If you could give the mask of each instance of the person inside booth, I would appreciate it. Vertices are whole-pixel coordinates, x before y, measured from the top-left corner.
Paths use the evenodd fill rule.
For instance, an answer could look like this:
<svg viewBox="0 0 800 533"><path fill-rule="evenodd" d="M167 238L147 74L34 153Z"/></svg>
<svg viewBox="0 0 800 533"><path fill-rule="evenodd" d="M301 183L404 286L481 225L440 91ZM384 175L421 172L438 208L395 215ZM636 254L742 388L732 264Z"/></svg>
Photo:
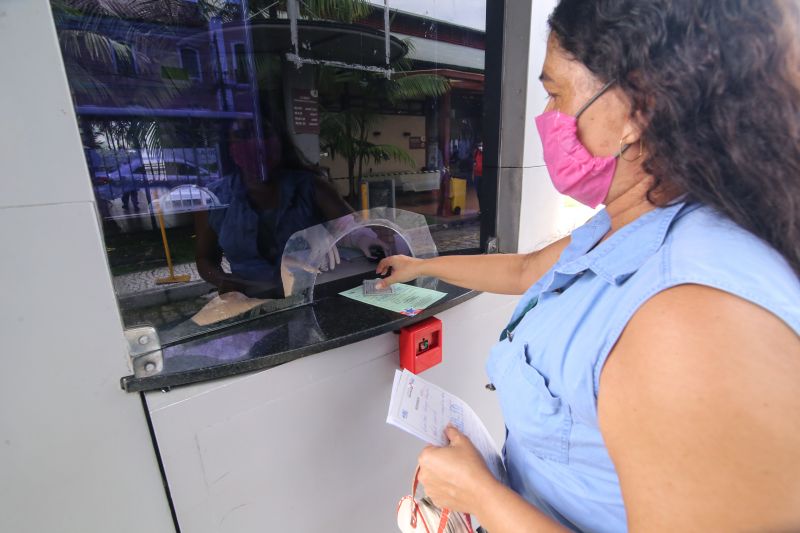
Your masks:
<svg viewBox="0 0 800 533"><path fill-rule="evenodd" d="M250 123L236 123L231 132L229 150L235 169L233 173L209 185L209 189L219 200L222 207L196 213L195 221L197 240L195 250L196 262L200 276L218 289L220 293L239 292L250 297L282 298L283 294L280 271L281 260L286 243L294 233L318 224L344 217L354 212L331 184L316 168L306 162L290 140L272 125L266 124L264 138L256 136ZM356 228L339 244L357 249L370 259L388 255L387 245L369 228ZM338 250L334 247L328 252L326 264L317 266L322 270L334 269L339 262ZM223 255L229 264L230 272L223 270Z"/></svg>

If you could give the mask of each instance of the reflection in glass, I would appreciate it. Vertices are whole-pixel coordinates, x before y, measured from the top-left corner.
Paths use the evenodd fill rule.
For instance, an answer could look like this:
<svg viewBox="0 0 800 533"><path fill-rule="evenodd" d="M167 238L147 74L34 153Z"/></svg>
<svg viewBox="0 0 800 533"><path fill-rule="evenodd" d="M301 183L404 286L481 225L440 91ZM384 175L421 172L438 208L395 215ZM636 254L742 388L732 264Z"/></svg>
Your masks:
<svg viewBox="0 0 800 533"><path fill-rule="evenodd" d="M330 251L362 239L371 247L382 256L402 254L427 259L439 255L423 216L406 211L384 208L376 208L367 211L363 211L305 229L292 235L286 246L281 263L281 276L286 296L300 296L306 304L313 301L313 290L318 280L318 274L330 265ZM419 278L416 285L435 288L436 279ZM357 274L371 272L374 278L374 268L368 266L365 270L355 270ZM382 240L377 237L379 231L385 236ZM337 260L341 257L341 252L336 252Z"/></svg>
<svg viewBox="0 0 800 533"><path fill-rule="evenodd" d="M197 244L196 253L198 272L202 278L216 287L220 293L236 291L249 296L270 297L283 297L280 275L281 257L290 237L301 230L333 220L345 220L353 210L317 170L306 163L286 136L265 123L266 139L260 139L246 126L239 125L232 133L229 151L237 169L228 176L213 183L209 188L224 207L197 213ZM348 243L366 256L387 255L387 247L373 231L362 230L348 236ZM332 256L323 269L335 268L339 261ZM230 272L223 271L222 262L223 255L227 260Z"/></svg>
<svg viewBox="0 0 800 533"><path fill-rule="evenodd" d="M245 298L270 301L284 297L280 260L293 233L334 220L362 220L354 212L382 207L413 212L423 217L440 252L477 248L480 217L494 209L482 202L483 174L484 0L465 0L464 10L448 12L451 2L436 1L390 0L387 14L383 0L160 0L50 0L119 300L126 324L150 322L163 329L183 324L219 296L238 292ZM378 227L360 227L326 251L318 284L345 274L352 265L401 251L393 235Z"/></svg>

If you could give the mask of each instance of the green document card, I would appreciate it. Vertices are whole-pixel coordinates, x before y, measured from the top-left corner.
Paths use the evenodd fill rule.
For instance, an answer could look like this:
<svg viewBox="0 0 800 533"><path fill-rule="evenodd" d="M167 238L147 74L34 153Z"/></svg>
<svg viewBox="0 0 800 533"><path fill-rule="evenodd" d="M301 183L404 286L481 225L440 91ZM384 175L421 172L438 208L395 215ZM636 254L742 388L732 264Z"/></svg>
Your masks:
<svg viewBox="0 0 800 533"><path fill-rule="evenodd" d="M403 284L395 284L395 293L391 294L371 295L364 295L362 285L340 293L340 295L371 305L409 316L415 316L434 303L444 297L446 293L424 288Z"/></svg>

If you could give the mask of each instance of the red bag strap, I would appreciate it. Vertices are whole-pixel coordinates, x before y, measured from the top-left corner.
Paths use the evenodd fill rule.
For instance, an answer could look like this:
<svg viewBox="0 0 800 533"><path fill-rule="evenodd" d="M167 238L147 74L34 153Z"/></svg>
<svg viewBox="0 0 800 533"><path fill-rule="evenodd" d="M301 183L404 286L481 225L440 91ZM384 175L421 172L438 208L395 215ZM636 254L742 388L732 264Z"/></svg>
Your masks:
<svg viewBox="0 0 800 533"><path fill-rule="evenodd" d="M412 498L416 499L416 492L418 485L418 478L420 470L420 466L417 466L414 477L412 485L412 489L411 494Z"/></svg>
<svg viewBox="0 0 800 533"><path fill-rule="evenodd" d="M418 485L418 477L420 468L417 466L414 477L412 485L411 495L411 499L413 506L413 510L410 524L412 528L416 529L417 525L417 516L421 514L417 501L416 497L416 493ZM424 526L427 533L431 533L423 516L422 522Z"/></svg>
<svg viewBox="0 0 800 533"><path fill-rule="evenodd" d="M439 527L437 533L444 533L446 527L449 520L450 510L445 508L442 512L440 519Z"/></svg>
<svg viewBox="0 0 800 533"><path fill-rule="evenodd" d="M417 516L419 509L416 498L416 494L419 482L418 478L420 469L417 465L412 485L411 495L414 507L414 511L411 520L411 526L416 528ZM444 533L448 523L450 515L450 510L446 508L443 508L437 533ZM467 528L469 533L474 533L471 522L471 518L470 515L465 513L466 522ZM423 520L423 524L427 533L431 533L424 519Z"/></svg>

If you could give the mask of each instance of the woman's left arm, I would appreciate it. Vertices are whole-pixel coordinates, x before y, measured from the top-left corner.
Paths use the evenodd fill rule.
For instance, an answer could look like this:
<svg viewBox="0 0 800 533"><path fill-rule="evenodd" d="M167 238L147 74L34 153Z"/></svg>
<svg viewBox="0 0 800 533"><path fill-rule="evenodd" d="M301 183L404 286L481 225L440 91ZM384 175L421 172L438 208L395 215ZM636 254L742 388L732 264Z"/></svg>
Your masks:
<svg viewBox="0 0 800 533"><path fill-rule="evenodd" d="M764 309L725 292L697 285L682 285L654 296L635 314L611 354L601 374L598 404L600 427L619 476L630 531L787 531L800 529L800 338L784 322Z"/></svg>
<svg viewBox="0 0 800 533"><path fill-rule="evenodd" d="M425 489L425 493L440 507L471 514L476 517L483 527L492 533L512 533L521 532L562 533L568 531L532 506L515 492L495 479L487 467L483 459L469 439L454 428L448 427L446 431L450 444L444 447L427 446L419 456L419 479Z"/></svg>

